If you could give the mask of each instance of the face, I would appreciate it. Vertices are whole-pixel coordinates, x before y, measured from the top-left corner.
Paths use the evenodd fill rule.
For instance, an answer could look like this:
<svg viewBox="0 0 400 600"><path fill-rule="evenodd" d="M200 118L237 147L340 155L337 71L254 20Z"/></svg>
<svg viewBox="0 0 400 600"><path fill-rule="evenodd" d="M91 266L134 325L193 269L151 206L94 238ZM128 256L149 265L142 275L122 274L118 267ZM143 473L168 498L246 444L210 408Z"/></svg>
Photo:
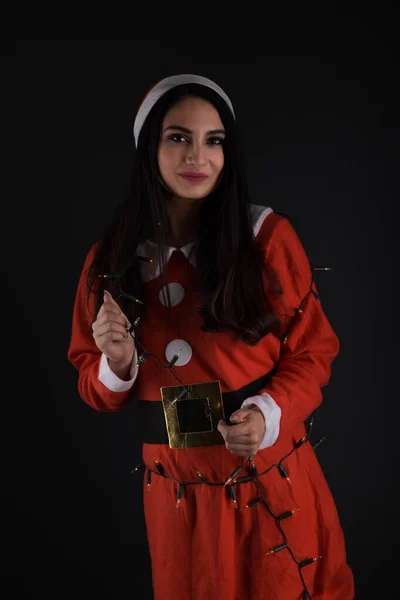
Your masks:
<svg viewBox="0 0 400 600"><path fill-rule="evenodd" d="M217 110L207 101L199 98L187 97L172 107L166 115L163 123L158 153L158 161L161 176L166 186L174 195L182 198L199 199L206 197L214 188L222 171L224 163L223 141L225 137L225 131Z"/></svg>

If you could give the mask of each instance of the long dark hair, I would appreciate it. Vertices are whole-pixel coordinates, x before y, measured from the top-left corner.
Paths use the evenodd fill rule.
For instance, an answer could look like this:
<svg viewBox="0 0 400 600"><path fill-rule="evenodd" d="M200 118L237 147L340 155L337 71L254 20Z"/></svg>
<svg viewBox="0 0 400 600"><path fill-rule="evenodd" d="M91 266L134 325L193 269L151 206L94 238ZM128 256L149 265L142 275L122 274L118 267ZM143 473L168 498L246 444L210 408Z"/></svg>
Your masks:
<svg viewBox="0 0 400 600"><path fill-rule="evenodd" d="M162 96L153 107L143 126L139 138L133 168L129 193L120 205L96 246L94 258L88 273L88 289L95 294L97 311L103 300L103 289L107 289L116 297L121 281L117 279L102 279L100 275L125 273L123 290L142 301L144 295L139 261L135 259L139 246L149 238L157 240L162 277L167 277L164 260L167 234L169 224L165 199L166 191L161 181L158 166L157 153L164 117L172 106L187 96L199 97L208 101L217 109L227 134L223 143L224 165L219 182L214 191L202 201L194 247L197 275L202 304L199 308L203 331L231 332L250 345L254 345L269 332L277 332L280 328L279 318L272 308L271 295L279 295L281 291L277 278L265 258L265 252L257 243L254 236L245 168L241 154L237 125L229 108L221 97L211 89L197 84L187 84L173 88ZM132 322L141 314L138 303L122 300L123 309Z"/></svg>

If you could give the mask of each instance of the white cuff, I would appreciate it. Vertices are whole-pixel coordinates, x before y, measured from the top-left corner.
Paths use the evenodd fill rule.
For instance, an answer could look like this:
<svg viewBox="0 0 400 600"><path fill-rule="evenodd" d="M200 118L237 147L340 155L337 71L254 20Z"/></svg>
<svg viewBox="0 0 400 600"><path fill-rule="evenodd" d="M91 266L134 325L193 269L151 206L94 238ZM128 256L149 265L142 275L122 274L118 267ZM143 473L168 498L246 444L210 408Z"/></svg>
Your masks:
<svg viewBox="0 0 400 600"><path fill-rule="evenodd" d="M112 392L121 392L129 390L133 385L137 377L138 370L137 367L138 356L136 348L135 351L130 369L130 374L131 378L128 381L122 380L110 369L107 358L104 353L102 354L99 367L98 379Z"/></svg>
<svg viewBox="0 0 400 600"><path fill-rule="evenodd" d="M281 410L280 408L268 393L262 393L262 394L248 398L242 404L241 408L246 408L250 405L256 405L262 412L265 420L266 430L264 437L259 447L259 449L267 448L273 445L279 437L280 428Z"/></svg>

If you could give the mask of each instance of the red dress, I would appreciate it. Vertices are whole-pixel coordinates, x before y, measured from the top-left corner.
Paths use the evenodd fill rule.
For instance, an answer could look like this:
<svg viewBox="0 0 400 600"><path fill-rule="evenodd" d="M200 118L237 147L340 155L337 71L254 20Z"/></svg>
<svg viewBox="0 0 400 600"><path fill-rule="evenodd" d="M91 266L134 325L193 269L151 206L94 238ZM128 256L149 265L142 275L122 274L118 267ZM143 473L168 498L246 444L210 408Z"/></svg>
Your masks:
<svg viewBox="0 0 400 600"><path fill-rule="evenodd" d="M167 443L143 443L143 460L145 464L144 506L149 547L152 561L154 596L156 600L294 600L310 597L316 600L352 600L354 596L353 574L347 563L344 538L334 501L310 442L294 447L307 434L304 422L322 402L322 388L329 383L331 365L339 350L338 340L327 319L316 294L309 294L285 342L270 334L252 347L228 334L201 332L194 307L198 304L195 266L180 252L173 252L167 266L168 281L177 285L179 301L173 308L166 328L167 309L162 302L160 276L145 282L146 319L141 323L140 340L147 351L166 365L169 345L173 340L185 340L189 352L184 364L173 368L184 384L219 380L222 392L238 390L274 369L271 380L256 393L268 392L281 409L280 433L277 442L255 454L253 465L246 466L228 486L203 483L223 484L241 463L241 458L231 454L223 445L199 448L171 449ZM257 241L265 249L266 257L278 274L284 293L280 311L282 317L291 318L310 289L311 272L307 256L293 228L287 220L265 209L257 224ZM85 269L91 257L89 253L78 287L74 309L72 333L68 357L79 371L78 389L83 400L96 410L107 411L121 410L133 391L112 392L99 379L100 354L91 336L92 317L86 308ZM149 357L140 367L136 383L138 398L142 401L161 403L160 386L178 385L170 373ZM155 460L160 464L165 477L158 474ZM246 476L250 479L241 483L238 479Z"/></svg>

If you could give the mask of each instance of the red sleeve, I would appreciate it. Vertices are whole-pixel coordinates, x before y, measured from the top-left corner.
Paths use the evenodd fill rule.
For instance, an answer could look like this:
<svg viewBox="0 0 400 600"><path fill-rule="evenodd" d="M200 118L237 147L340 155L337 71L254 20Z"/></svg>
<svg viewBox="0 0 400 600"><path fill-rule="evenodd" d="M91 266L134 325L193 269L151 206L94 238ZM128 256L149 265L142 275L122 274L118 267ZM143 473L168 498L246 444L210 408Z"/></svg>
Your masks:
<svg viewBox="0 0 400 600"><path fill-rule="evenodd" d="M116 411L121 410L133 391L114 392L108 389L98 378L101 354L92 337L92 324L95 319L95 312L93 295L90 296L90 302L87 301L87 271L93 257L95 245L93 246L87 256L79 280L73 309L72 324L72 329L68 353L68 360L78 369L78 392L83 401L93 408L100 411Z"/></svg>
<svg viewBox="0 0 400 600"><path fill-rule="evenodd" d="M288 332L287 340L282 336L280 348L280 355L275 367L277 371L264 391L269 393L282 410L281 435L293 435L298 427L322 402L322 388L330 382L331 366L339 351L339 341L324 312L314 282L311 286L312 271L305 251L294 229L287 219L270 215L276 219L267 247L267 259L279 277L283 290L283 302L279 303L279 311ZM296 312L301 306L303 311Z"/></svg>

